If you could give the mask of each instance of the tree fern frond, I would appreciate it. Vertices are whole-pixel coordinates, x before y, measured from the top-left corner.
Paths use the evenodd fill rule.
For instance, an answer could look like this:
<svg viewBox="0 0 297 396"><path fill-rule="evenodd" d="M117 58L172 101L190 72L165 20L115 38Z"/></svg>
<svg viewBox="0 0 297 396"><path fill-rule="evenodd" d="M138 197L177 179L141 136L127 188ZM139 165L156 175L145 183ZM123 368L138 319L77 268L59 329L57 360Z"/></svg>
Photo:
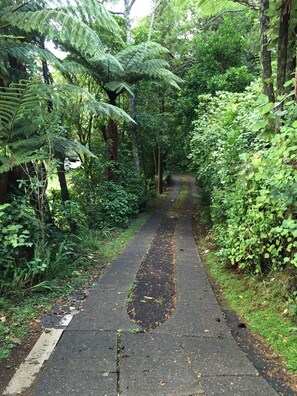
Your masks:
<svg viewBox="0 0 297 396"><path fill-rule="evenodd" d="M43 61L47 61L58 69L59 71L64 72L66 71L61 61L54 55L48 51L31 44L22 43L18 41L14 41L10 39L6 40L0 40L0 56L2 57L7 56L11 56L27 64L30 63L34 63L38 58Z"/></svg>
<svg viewBox="0 0 297 396"><path fill-rule="evenodd" d="M17 153L28 153L32 154L32 153L37 151L38 150L46 143L46 139L45 135L41 136L35 135L25 139L21 139L12 143L8 144L8 149L13 153L19 152Z"/></svg>
<svg viewBox="0 0 297 396"><path fill-rule="evenodd" d="M54 103L58 102L62 97L66 98L69 102L69 107L72 108L73 106L71 97L79 97L81 105L85 107L85 110L91 113L91 114L103 117L110 118L117 120L122 120L130 122L134 122L132 118L123 110L117 107L111 105L107 103L99 102L88 90L76 85L65 84L61 84L57 85L51 85L52 90L51 93ZM62 111L69 111L67 104L61 103Z"/></svg>
<svg viewBox="0 0 297 396"><path fill-rule="evenodd" d="M140 64L146 59L152 58L164 54L168 53L167 49L156 43L152 42L146 42L136 45L128 46L117 54L116 56L119 61L123 66L125 70L129 68L133 68Z"/></svg>
<svg viewBox="0 0 297 396"><path fill-rule="evenodd" d="M36 31L52 40L56 40L72 47L84 57L93 61L100 60L104 55L105 49L98 35L88 26L83 22L72 16L58 10L40 10L33 12L18 12L2 15L0 13L0 19L26 32Z"/></svg>
<svg viewBox="0 0 297 396"><path fill-rule="evenodd" d="M95 25L106 31L107 31L120 38L121 29L111 13L102 5L96 0L72 0L70 1L58 1L57 8L62 11L68 14L72 14L76 18L81 20L90 26ZM53 8L52 1L48 1L49 7Z"/></svg>
<svg viewBox="0 0 297 396"><path fill-rule="evenodd" d="M35 136L28 139L24 139L19 141L13 142L3 147L0 151L0 173L7 172L16 166L30 162L35 160L44 159L44 151L42 148L46 142L45 138L41 136Z"/></svg>
<svg viewBox="0 0 297 396"><path fill-rule="evenodd" d="M135 122L125 111L118 107L105 103L97 102L94 107L94 111L95 109L98 115L116 120L123 121L125 121L135 123Z"/></svg>
<svg viewBox="0 0 297 396"><path fill-rule="evenodd" d="M21 120L25 113L29 112L29 114L35 113L37 108L40 108L40 102L42 98L39 94L42 91L37 87L42 83L38 80L33 80L29 81L21 81L18 83L11 84L10 87L4 88L0 92L0 140L5 140L8 144L12 136L12 132L15 124L17 124Z"/></svg>
<svg viewBox="0 0 297 396"><path fill-rule="evenodd" d="M66 70L66 74L80 74L89 75L93 77L98 83L102 81L107 81L110 79L114 79L118 76L124 71L122 66L116 57L110 54L105 54L104 58L99 61L88 61L85 59L78 58L74 58L74 60L70 58L63 61L64 66Z"/></svg>
<svg viewBox="0 0 297 396"><path fill-rule="evenodd" d="M136 68L135 71L137 72L144 73L148 73L151 71L152 74L159 69L166 69L170 67L169 63L166 60L162 59L148 59L150 60L146 60L142 63L141 68Z"/></svg>
<svg viewBox="0 0 297 396"><path fill-rule="evenodd" d="M109 90L118 93L125 91L129 93L130 93L130 95L134 96L131 85L125 82L121 81L112 81L108 83L104 86Z"/></svg>
<svg viewBox="0 0 297 396"><path fill-rule="evenodd" d="M159 69L159 71L154 73L154 78L158 80L162 81L166 84L170 85L180 90L182 88L178 85L181 84L184 82L180 77L179 77L170 71L171 70L166 69L162 68L164 69Z"/></svg>
<svg viewBox="0 0 297 396"><path fill-rule="evenodd" d="M44 158L44 153L39 153L23 152L22 154L18 153L8 157L9 156L1 156L0 154L0 174L3 173L10 171L13 168L19 165L28 163L32 161L36 161Z"/></svg>
<svg viewBox="0 0 297 396"><path fill-rule="evenodd" d="M75 157L82 154L86 154L91 157L96 158L97 158L93 153L84 146L78 142L76 141L70 140L63 137L56 136L52 136L50 139L50 144L52 149L58 158Z"/></svg>

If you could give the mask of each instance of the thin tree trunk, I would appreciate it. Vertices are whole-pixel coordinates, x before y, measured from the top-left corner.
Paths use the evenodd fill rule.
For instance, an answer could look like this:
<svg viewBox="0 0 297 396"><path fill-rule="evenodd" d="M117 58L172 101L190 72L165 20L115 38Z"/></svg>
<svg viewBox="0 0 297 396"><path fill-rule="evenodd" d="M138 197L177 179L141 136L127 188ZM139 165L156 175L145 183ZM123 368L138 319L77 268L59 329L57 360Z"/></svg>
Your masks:
<svg viewBox="0 0 297 396"><path fill-rule="evenodd" d="M164 193L163 192L163 161L162 154L160 146L158 148L158 153L157 160L158 166L157 183L157 192L160 194Z"/></svg>
<svg viewBox="0 0 297 396"><path fill-rule="evenodd" d="M62 201L64 204L65 202L70 200L69 190L68 190L65 172L64 161L64 159L60 158L57 168L58 177L61 191L61 195Z"/></svg>
<svg viewBox="0 0 297 396"><path fill-rule="evenodd" d="M288 48L288 55L287 70L286 81L288 81L294 78L295 77L296 65L296 48L297 30L297 26L290 26L292 25L291 23L289 27ZM292 8L291 13L291 20L294 20L296 17L296 10ZM292 87L288 85L286 93L290 93Z"/></svg>
<svg viewBox="0 0 297 396"><path fill-rule="evenodd" d="M132 40L131 27L131 20L130 16L131 10L136 0L124 0L125 9L124 14L126 30L126 43L129 44L130 44Z"/></svg>
<svg viewBox="0 0 297 396"><path fill-rule="evenodd" d="M0 174L0 204L3 204L8 202L8 174L7 172L5 173Z"/></svg>
<svg viewBox="0 0 297 396"><path fill-rule="evenodd" d="M286 81L287 72L288 54L288 46L289 26L291 7L291 0L282 0L281 11L280 15L279 36L278 45L277 68L277 96L282 95L285 91L284 85Z"/></svg>
<svg viewBox="0 0 297 396"><path fill-rule="evenodd" d="M136 124L131 124L129 129L130 129L131 140L132 150L134 165L136 171L139 176L141 171L140 164L139 156L138 139L137 128ZM131 21L130 16L131 10L136 0L125 0L125 12L124 12L126 32L126 42L129 46L132 42ZM137 85L133 84L132 89L133 95L129 95L129 111L131 118L135 120L136 116L135 103L136 90L136 86Z"/></svg>
<svg viewBox="0 0 297 396"><path fill-rule="evenodd" d="M109 181L116 181L116 176L114 172L114 166L116 163L118 158L119 136L117 124L115 120L109 119L108 123L103 133L104 140L107 146L108 150L108 159L109 163L106 169L107 173L107 177ZM109 104L116 106L116 100L117 94L112 91L107 91L109 99Z"/></svg>
<svg viewBox="0 0 297 396"><path fill-rule="evenodd" d="M53 79L49 70L49 68L46 60L42 60L42 69L44 82L48 85L52 85L53 83ZM43 35L40 40L40 45L43 50L45 50L45 38ZM51 113L53 109L53 104L51 100L49 100L48 103L48 112Z"/></svg>
<svg viewBox="0 0 297 396"><path fill-rule="evenodd" d="M270 102L274 102L275 101L273 84L271 79L272 79L271 51L268 48L268 35L267 37L270 22L270 18L266 14L267 9L268 11L269 5L269 0L261 0L260 5L260 15L261 37L261 56L262 72L262 76L264 92L268 97Z"/></svg>
<svg viewBox="0 0 297 396"><path fill-rule="evenodd" d="M108 147L108 158L109 164L107 167L107 176L109 181L116 181L116 176L114 172L114 166L116 163L118 158L118 154L119 138L117 125L115 121L111 119L110 119L107 126L105 135L106 137L106 143Z"/></svg>
<svg viewBox="0 0 297 396"><path fill-rule="evenodd" d="M297 104L297 69L296 67L295 76L295 101Z"/></svg>
<svg viewBox="0 0 297 396"><path fill-rule="evenodd" d="M132 151L135 169L138 175L140 175L141 171L139 155L139 146L138 142L137 125L131 122L130 129L132 147ZM129 110L131 118L135 119L136 121L136 110L135 105L136 87L134 84L132 88L134 95L129 95Z"/></svg>
<svg viewBox="0 0 297 396"><path fill-rule="evenodd" d="M154 20L155 20L155 16L156 4L155 6L152 13L151 18L149 29L148 37L148 41L151 41L152 34L153 30Z"/></svg>

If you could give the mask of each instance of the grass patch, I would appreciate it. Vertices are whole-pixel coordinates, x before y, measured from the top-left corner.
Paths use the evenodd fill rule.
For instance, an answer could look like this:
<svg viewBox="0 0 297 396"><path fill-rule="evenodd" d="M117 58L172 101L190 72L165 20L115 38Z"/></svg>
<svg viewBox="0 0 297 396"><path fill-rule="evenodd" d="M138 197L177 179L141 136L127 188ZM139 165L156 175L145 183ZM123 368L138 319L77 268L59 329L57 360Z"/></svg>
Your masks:
<svg viewBox="0 0 297 396"><path fill-rule="evenodd" d="M0 362L8 357L9 357L11 350L16 346L22 344L22 340L27 334L28 330L34 328L37 324L36 320L41 315L49 310L55 300L60 297L58 293L51 293L48 295L35 295L25 298L20 301L16 301L5 298L0 298Z"/></svg>
<svg viewBox="0 0 297 396"><path fill-rule="evenodd" d="M52 280L53 290L49 290L30 295L26 295L22 298L10 297L12 298L0 297L0 361L5 359L9 356L11 351L15 346L20 345L30 329L37 325L38 318L50 310L54 303L59 299L65 299L68 294L72 291L80 288L87 284L91 284L121 252L131 240L150 215L147 213L143 213L131 222L129 226L123 230L116 230L104 233L96 231L87 230L78 240L78 249L81 253L82 259L77 261L78 263L77 268L71 262L70 271L65 271L66 275L62 278Z"/></svg>
<svg viewBox="0 0 297 396"><path fill-rule="evenodd" d="M230 308L238 314L248 326L251 332L255 333L264 338L276 354L281 356L288 369L293 373L297 373L297 328L296 317L290 309L290 298L287 294L287 286L292 274L290 271L277 272L269 274L266 278L258 278L252 275L238 272L229 269L219 261L215 252L216 248L212 243L211 238L200 236L198 243L202 253L204 265L212 280L217 284L224 301L226 308Z"/></svg>

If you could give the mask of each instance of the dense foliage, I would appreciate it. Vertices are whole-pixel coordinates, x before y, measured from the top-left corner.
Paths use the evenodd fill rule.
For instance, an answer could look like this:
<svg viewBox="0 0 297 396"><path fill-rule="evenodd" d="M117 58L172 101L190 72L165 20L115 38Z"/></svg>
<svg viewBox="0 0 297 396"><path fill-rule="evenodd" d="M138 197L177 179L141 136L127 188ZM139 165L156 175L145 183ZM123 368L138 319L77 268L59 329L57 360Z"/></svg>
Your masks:
<svg viewBox="0 0 297 396"><path fill-rule="evenodd" d="M1 293L18 293L23 289L30 291L50 288L51 278L60 274L68 266L70 255L72 263L81 256L77 243L89 229L102 230L123 226L145 206L146 199L154 190L154 170L145 173L133 163L133 154L139 150L132 136L131 125L134 121L127 113L135 117L129 106L133 93L133 85L143 80L155 81L155 84L170 85L176 88L181 80L171 72L165 57L168 51L158 43L145 41L136 43L124 42L129 16L115 18L101 3L94 0L56 1L35 0L28 3L21 0L10 1L2 0L0 16L1 25L0 40L0 192L1 224L0 228L1 254L0 273ZM60 60L47 48L55 46L66 53Z"/></svg>
<svg viewBox="0 0 297 396"><path fill-rule="evenodd" d="M288 265L297 267L296 246L296 174L295 168L296 132L296 122L291 124L296 115L295 104L285 106L283 112L283 124L277 134L267 135L264 125L267 124L268 133L273 121L277 120L274 105L268 102L268 98L260 94L260 88L256 84L240 95L227 92L222 92L215 97L207 96L200 97L201 101L197 111L198 119L195 124L191 145L192 146L191 159L198 167L197 177L210 196L212 218L215 225L219 243L222 247L221 254L231 264L257 272L266 272L272 268L276 270Z"/></svg>

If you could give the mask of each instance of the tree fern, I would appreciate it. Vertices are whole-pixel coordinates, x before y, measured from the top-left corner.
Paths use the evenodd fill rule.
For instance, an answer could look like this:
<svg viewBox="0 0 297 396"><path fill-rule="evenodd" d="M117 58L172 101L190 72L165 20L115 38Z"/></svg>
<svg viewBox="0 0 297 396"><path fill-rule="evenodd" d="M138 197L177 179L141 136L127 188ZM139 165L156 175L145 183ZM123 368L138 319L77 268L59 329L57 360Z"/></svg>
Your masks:
<svg viewBox="0 0 297 396"><path fill-rule="evenodd" d="M116 57L122 65L123 65L124 69L132 68L136 66L137 67L146 59L160 57L158 56L163 55L169 52L166 48L156 43L152 42L147 42L135 45L128 46L117 54Z"/></svg>
<svg viewBox="0 0 297 396"><path fill-rule="evenodd" d="M241 9L243 8L241 4L253 3L253 1L254 0L185 0L177 0L177 4L184 9L187 9L195 7L197 14L201 18L214 16L222 12L227 10L229 11ZM255 1L254 4L257 4L257 1Z"/></svg>
<svg viewBox="0 0 297 396"><path fill-rule="evenodd" d="M105 59L97 63L95 68L92 64L87 63L83 60L77 58L77 62L72 61L66 69L82 73L87 73L94 78L94 80L106 89L119 94L125 91L132 93L130 85L142 79L156 79L160 81L163 79L165 83L170 84L178 88L178 84L182 83L181 79L168 70L170 64L159 56L168 53L167 49L156 43L152 42L147 42L136 45L132 45L127 47L116 54L115 57L123 67L119 68L114 64Z"/></svg>
<svg viewBox="0 0 297 396"><path fill-rule="evenodd" d="M9 24L25 32L36 32L50 39L55 40L74 49L82 56L92 61L101 60L105 53L105 48L96 32L88 24L96 25L100 28L119 35L119 27L112 17L99 3L94 0L89 0L79 1L71 1L71 7L69 1L59 2L45 2L49 8L32 11L23 11L23 8L13 12L0 12L0 20L4 23ZM44 2L36 1L32 3L43 4Z"/></svg>
<svg viewBox="0 0 297 396"><path fill-rule="evenodd" d="M120 109L105 103L98 102L94 96L86 90L77 86L72 86L68 84L54 85L48 86L37 79L33 79L29 81L21 81L18 83L14 83L0 91L0 173L5 172L13 167L33 160L46 158L50 150L46 148L53 142L57 142L60 137L47 132L48 123L53 116L55 125L59 120L59 113L61 116L63 111L69 111L69 109L65 104L65 97L68 98L70 109L71 107L71 97L75 97L80 96L83 107L91 114L103 117L133 121L124 111ZM75 148L81 152L88 153L77 144L79 143L68 141L68 147ZM47 106L49 99L55 111L53 115L47 111ZM65 144L65 141L61 141L60 149ZM56 143L51 149L58 146Z"/></svg>
<svg viewBox="0 0 297 396"><path fill-rule="evenodd" d="M58 158L64 158L68 157L70 158L74 158L82 154L85 154L91 157L96 158L97 158L93 153L80 143L76 141L70 140L63 137L56 136L52 136L49 140L53 150L56 154Z"/></svg>
<svg viewBox="0 0 297 396"><path fill-rule="evenodd" d="M80 102L84 109L91 114L104 118L111 118L117 120L121 120L130 122L134 122L130 116L123 110L119 108L103 102L98 101L95 96L86 89L76 85L70 84L61 84L57 85L53 85L50 87L51 93L51 98L55 105L59 105L60 109L59 111L63 112L71 110L73 100L78 97L80 98Z"/></svg>
<svg viewBox="0 0 297 396"><path fill-rule="evenodd" d="M118 94L122 93L123 92L127 92L131 95L133 96L134 95L131 85L126 82L122 81L111 81L111 82L106 84L105 87L109 90L117 93Z"/></svg>
<svg viewBox="0 0 297 396"><path fill-rule="evenodd" d="M5 144L9 144L13 138L13 130L16 124L20 122L26 115L34 113L40 106L40 98L38 94L37 85L40 86L40 82L36 80L32 80L30 81L21 81L18 83L11 84L10 88L4 88L0 93L0 140Z"/></svg>
<svg viewBox="0 0 297 396"><path fill-rule="evenodd" d="M66 71L61 61L54 55L50 52L39 47L35 45L21 42L16 39L18 38L13 39L12 36L5 40L0 36L0 57L3 59L7 57L12 57L17 59L30 67L30 66L36 68L36 60L39 59L42 61L45 61L51 64L58 70L63 73L67 72ZM3 64L3 71L8 72Z"/></svg>

